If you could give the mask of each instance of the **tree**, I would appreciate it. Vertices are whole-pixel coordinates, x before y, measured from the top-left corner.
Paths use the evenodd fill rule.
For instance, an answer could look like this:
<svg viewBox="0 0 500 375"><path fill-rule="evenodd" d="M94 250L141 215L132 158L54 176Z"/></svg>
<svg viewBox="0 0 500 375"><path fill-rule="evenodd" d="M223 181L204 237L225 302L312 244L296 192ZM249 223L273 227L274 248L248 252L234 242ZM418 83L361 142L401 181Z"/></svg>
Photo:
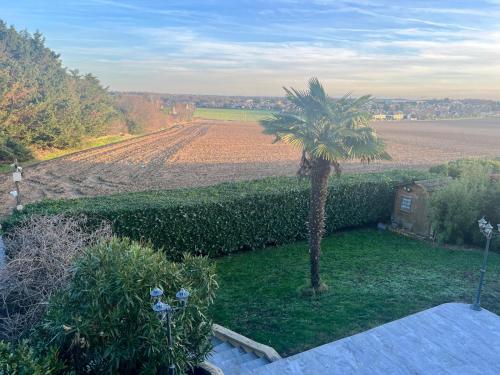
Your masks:
<svg viewBox="0 0 500 375"><path fill-rule="evenodd" d="M261 121L265 134L274 134L277 140L302 148L302 156L300 164L299 175L308 176L311 183L310 202L308 227L309 233L309 247L311 276L311 287L314 292L320 291L323 286L320 279L319 266L321 240L324 232L325 220L325 206L328 193L328 182L332 165L337 175L341 174L340 161L358 159L364 162L369 162L376 159L389 159L384 143L378 139L374 129L368 126L371 115L364 110L365 105L372 99L369 95L354 99L347 95L335 100L329 97L317 78L310 78L308 90L303 91L290 88L284 88L287 98L292 104L294 109L293 113L277 113L271 118Z"/></svg>
<svg viewBox="0 0 500 375"><path fill-rule="evenodd" d="M133 134L138 134L144 132L149 132L158 130L166 126L168 118L167 114L163 111L161 103L158 99L153 96L142 94L118 94L115 98L116 107L121 114L124 121L127 126L129 132Z"/></svg>
<svg viewBox="0 0 500 375"><path fill-rule="evenodd" d="M65 148L77 144L85 135L100 135L107 128L116 112L112 98L107 89L102 87L97 79L91 75L80 76L77 71L69 71L63 67L59 55L45 46L45 41L41 33L37 32L32 35L25 31L18 31L13 27L9 27L0 19L0 140L9 138L26 146Z"/></svg>
<svg viewBox="0 0 500 375"><path fill-rule="evenodd" d="M97 135L101 135L106 129L108 125L117 112L114 106L113 100L107 89L102 87L98 79L90 73L80 77L78 70L72 70L70 73L76 86L76 90L80 104L80 122L84 125L86 134Z"/></svg>

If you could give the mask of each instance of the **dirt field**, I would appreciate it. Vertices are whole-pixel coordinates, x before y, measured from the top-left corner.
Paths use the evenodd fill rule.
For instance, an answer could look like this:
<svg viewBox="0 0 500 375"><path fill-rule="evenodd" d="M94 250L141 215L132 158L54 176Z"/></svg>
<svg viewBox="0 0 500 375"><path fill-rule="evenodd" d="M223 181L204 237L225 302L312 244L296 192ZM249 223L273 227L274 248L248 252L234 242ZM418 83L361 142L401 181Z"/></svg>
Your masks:
<svg viewBox="0 0 500 375"><path fill-rule="evenodd" d="M239 180L281 175L294 175L297 169L299 152L286 145L272 143L273 137L262 135L259 124L251 123L199 120L192 123L121 143L85 151L25 168L23 181L21 186L24 203L49 198L64 198L99 195L117 192L209 185L224 181ZM381 122L373 124L388 144L388 150L393 157L392 161L364 165L357 163L344 163L344 171L372 171L404 166L415 168L422 168L445 161L466 156L500 156L500 119L494 120L471 120L424 122ZM7 193L14 188L10 174L0 175L0 214L6 214L16 203Z"/></svg>

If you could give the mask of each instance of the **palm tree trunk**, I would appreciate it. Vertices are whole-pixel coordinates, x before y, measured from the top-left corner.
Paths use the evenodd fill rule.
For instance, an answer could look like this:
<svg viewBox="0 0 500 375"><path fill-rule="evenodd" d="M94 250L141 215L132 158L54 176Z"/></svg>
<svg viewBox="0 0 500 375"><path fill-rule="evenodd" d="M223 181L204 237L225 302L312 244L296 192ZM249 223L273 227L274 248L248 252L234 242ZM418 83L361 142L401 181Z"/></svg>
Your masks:
<svg viewBox="0 0 500 375"><path fill-rule="evenodd" d="M311 276L311 286L315 291L320 287L319 262L321 246L321 240L324 232L325 222L325 206L328 193L328 179L331 169L330 162L323 159L315 159L312 164L310 176L311 182L310 202L309 221L309 245Z"/></svg>

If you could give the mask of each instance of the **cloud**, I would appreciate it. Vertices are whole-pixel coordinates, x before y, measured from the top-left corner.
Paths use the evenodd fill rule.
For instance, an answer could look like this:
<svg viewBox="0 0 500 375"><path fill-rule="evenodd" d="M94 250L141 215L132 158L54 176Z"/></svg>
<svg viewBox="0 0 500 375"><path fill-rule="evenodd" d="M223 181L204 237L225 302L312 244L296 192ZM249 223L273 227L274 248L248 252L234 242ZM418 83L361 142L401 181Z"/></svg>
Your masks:
<svg viewBox="0 0 500 375"><path fill-rule="evenodd" d="M146 27L127 30L131 35L142 38L147 44L139 59L130 54L116 60L114 54L111 60L114 68L143 78L157 91L176 91L193 92L249 94L280 94L280 87L284 84L302 84L308 76L317 75L331 84L337 95L353 89L361 93L370 92L380 96L397 95L403 91L409 96L449 94L454 93L459 96L474 96L471 87L482 81L485 95L490 95L500 83L497 73L500 69L500 33L469 33L462 31L457 41L420 39L412 40L387 40L365 41L350 47L339 47L332 43L316 42L252 42L230 41L207 37L187 28L164 27L158 28ZM144 71L156 77L154 81L148 80ZM413 35L421 36L422 30L416 29ZM197 87L190 91L185 87ZM256 89L260 85L262 92Z"/></svg>
<svg viewBox="0 0 500 375"><path fill-rule="evenodd" d="M303 85L309 76L317 75L331 85L336 95L351 90L362 93L369 92L381 96L494 96L500 98L500 27L497 23L500 9L498 0L480 0L461 5L451 0L432 2L373 0L312 0L307 2L292 0L230 2L168 1L81 0L59 1L43 6L34 0L9 4L8 16L24 25L30 21L33 29L47 30L48 44L61 54L66 65L94 73L114 89L155 91L251 94L281 94L281 85Z"/></svg>

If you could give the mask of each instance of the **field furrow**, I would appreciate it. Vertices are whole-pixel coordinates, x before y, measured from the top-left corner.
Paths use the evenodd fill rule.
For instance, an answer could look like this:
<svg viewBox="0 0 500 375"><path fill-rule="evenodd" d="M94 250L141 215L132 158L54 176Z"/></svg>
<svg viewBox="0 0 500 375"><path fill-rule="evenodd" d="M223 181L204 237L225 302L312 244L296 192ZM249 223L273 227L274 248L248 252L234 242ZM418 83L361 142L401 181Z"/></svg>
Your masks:
<svg viewBox="0 0 500 375"><path fill-rule="evenodd" d="M262 128L255 122L247 122L212 120L199 120L194 122L119 143L79 152L26 168L21 186L23 202L31 202L46 198L69 198L100 195L118 192L212 185L220 182L296 174L300 152L286 144L273 143L274 137L262 134ZM354 162L343 163L344 170L354 172L377 171L390 168L425 168L431 165L462 157L500 157L500 119L485 120L379 122L373 125L386 142L388 150L394 160L366 165ZM7 214L16 203L7 193L14 188L10 174L0 175L0 214Z"/></svg>

